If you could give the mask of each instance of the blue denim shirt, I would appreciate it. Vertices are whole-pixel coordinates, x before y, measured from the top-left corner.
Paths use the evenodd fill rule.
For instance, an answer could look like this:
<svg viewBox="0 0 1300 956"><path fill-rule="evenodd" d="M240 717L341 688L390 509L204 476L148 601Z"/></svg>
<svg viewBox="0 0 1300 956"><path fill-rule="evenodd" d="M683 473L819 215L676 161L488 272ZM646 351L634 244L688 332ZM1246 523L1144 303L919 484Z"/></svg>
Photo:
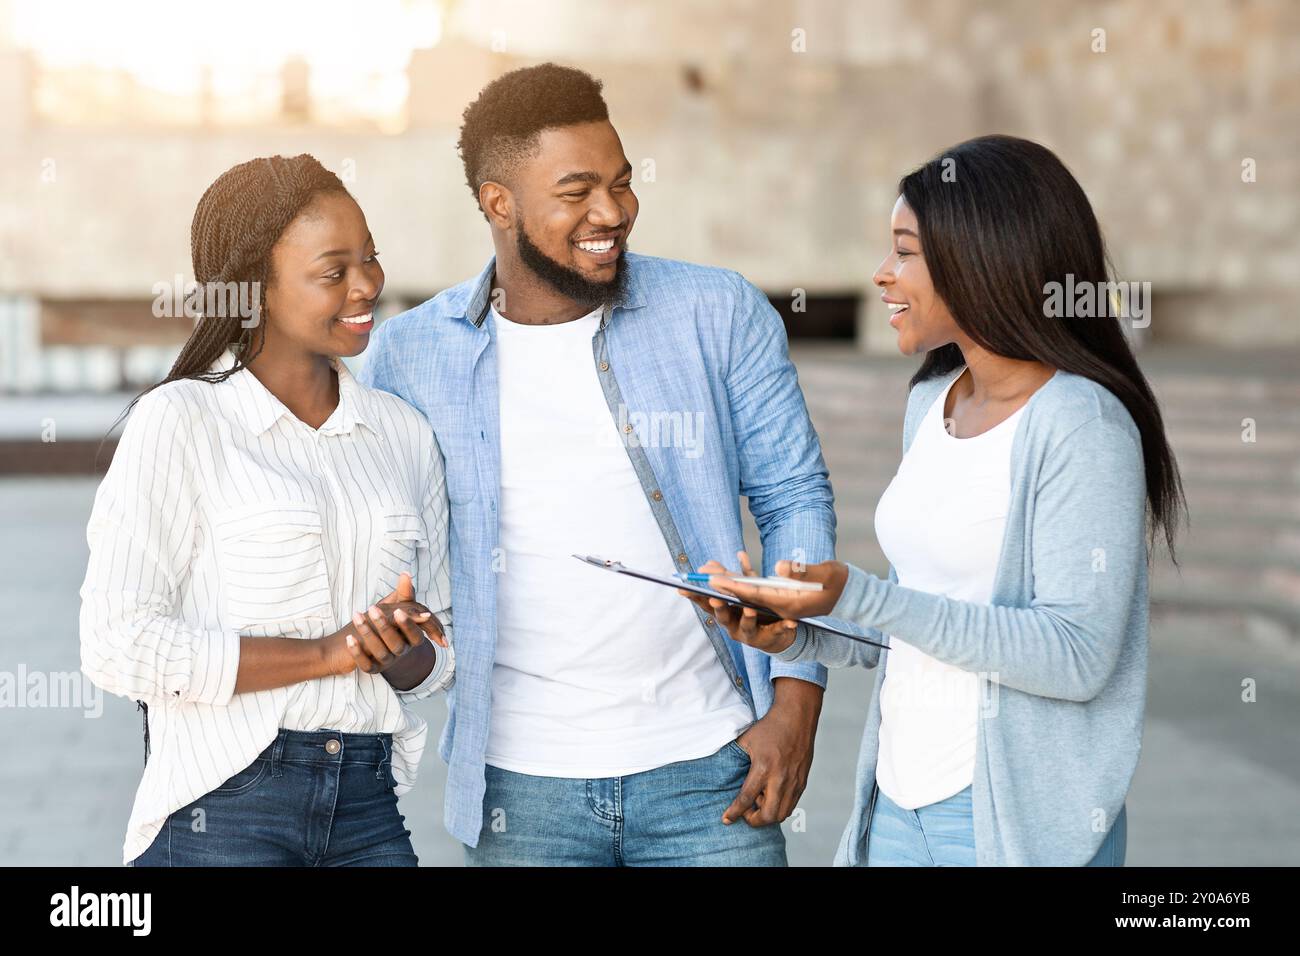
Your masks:
<svg viewBox="0 0 1300 956"><path fill-rule="evenodd" d="M828 474L788 352L783 322L762 293L736 272L628 253L628 283L622 300L605 308L592 342L593 360L612 415L675 564L684 572L715 558L731 566L743 540L739 496L745 496L761 536L763 572L771 573L780 558L817 562L834 557L835 518ZM448 766L444 823L451 835L474 847L480 834L497 626L498 506L500 467L496 333L489 307L495 260L490 260L480 274L383 323L373 334L360 380L402 397L429 418L444 458L450 511L450 550L458 680L449 695L449 715L439 749ZM698 619L717 653L720 665L759 719L773 704L772 678L790 676L825 686L826 669L816 662L786 663L733 641L705 612Z"/></svg>

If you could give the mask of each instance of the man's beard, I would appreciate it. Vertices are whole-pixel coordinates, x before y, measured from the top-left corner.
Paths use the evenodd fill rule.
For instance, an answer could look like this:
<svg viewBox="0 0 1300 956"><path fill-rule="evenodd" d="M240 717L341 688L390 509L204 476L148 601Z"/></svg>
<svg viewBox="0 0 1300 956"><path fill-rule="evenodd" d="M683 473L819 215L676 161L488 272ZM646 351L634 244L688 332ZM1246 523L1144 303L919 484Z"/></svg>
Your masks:
<svg viewBox="0 0 1300 956"><path fill-rule="evenodd" d="M598 282L587 279L582 273L551 258L529 239L521 216L516 219L517 233L517 253L521 262L555 291L584 306L594 307L619 301L622 297L626 287L626 250L616 259L614 276L608 281Z"/></svg>

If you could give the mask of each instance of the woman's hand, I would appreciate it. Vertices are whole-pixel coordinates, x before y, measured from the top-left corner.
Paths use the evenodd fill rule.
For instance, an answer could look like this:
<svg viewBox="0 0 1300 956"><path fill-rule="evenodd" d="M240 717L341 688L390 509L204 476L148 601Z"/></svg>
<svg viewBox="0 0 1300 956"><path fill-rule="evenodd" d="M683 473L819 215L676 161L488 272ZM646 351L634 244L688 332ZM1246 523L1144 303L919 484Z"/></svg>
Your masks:
<svg viewBox="0 0 1300 956"><path fill-rule="evenodd" d="M448 644L439 623L428 608L414 600L414 588L411 576L405 572L400 576L397 588L363 614L355 613L350 625L324 639L330 674L345 674L357 669L373 674L381 673L393 666L404 654L423 643L426 635L437 645L446 648Z"/></svg>
<svg viewBox="0 0 1300 956"><path fill-rule="evenodd" d="M777 653L787 648L794 642L796 623L792 621L779 621L759 625L757 612L749 608L741 608L718 599L679 589L678 593L695 603L717 620L734 639L769 653ZM698 568L699 572L715 575L734 574L716 561L711 561ZM737 554L744 575L751 576L755 574L746 553L742 551ZM715 590L722 590L712 584L720 579L713 577L711 583Z"/></svg>
<svg viewBox="0 0 1300 956"><path fill-rule="evenodd" d="M775 570L776 576L822 584L822 591L810 591L748 585L722 577L716 571L710 581L710 587L770 609L786 619L785 624L792 624L791 619L828 615L838 602L848 580L848 567L844 562L832 561L796 567L790 561L778 561ZM751 574L745 561L746 575Z"/></svg>

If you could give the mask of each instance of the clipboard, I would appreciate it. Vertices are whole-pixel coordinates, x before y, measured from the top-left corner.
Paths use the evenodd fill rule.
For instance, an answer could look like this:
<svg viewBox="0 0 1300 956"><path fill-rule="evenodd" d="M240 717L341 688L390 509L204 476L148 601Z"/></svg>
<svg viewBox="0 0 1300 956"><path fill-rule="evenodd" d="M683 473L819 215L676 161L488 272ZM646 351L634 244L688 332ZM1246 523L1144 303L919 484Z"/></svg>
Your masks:
<svg viewBox="0 0 1300 956"><path fill-rule="evenodd" d="M673 578L630 569L616 560L574 554L573 557L594 567L646 581L718 599L732 605L750 608L759 612L761 623L770 623L784 618L771 609L707 587ZM864 644L889 650L889 645L875 641L831 623L824 617L798 618L800 623Z"/></svg>

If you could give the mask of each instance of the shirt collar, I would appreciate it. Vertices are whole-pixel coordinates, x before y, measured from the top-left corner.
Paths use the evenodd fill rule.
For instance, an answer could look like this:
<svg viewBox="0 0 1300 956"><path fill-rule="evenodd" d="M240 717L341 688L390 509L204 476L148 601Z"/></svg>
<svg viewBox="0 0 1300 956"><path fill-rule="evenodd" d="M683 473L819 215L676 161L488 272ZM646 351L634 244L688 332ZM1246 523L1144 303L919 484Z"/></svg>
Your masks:
<svg viewBox="0 0 1300 956"><path fill-rule="evenodd" d="M271 428L284 416L294 417L292 412L245 366L219 384L229 386L235 394L234 408L237 415L254 435L261 435ZM337 434L351 432L355 425L362 424L378 435L368 397L340 358L331 358L331 365L337 373L339 384L339 405L317 432L321 434ZM214 372L225 372L234 367L237 361L233 349L227 348L209 369Z"/></svg>
<svg viewBox="0 0 1300 956"><path fill-rule="evenodd" d="M489 310L495 267L495 256L491 256L470 287L463 315L477 327L481 329ZM627 267L627 281L623 296L607 307L601 322L601 329L607 324L614 309L635 309L645 304L636 255L624 253L628 258Z"/></svg>

